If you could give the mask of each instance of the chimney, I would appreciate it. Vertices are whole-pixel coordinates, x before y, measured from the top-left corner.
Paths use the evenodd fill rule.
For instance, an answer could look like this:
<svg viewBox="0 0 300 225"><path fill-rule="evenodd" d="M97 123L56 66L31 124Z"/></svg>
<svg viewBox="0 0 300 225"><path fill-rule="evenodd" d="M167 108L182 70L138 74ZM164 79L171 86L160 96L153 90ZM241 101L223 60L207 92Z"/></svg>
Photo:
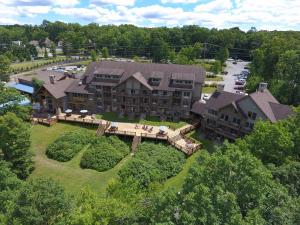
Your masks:
<svg viewBox="0 0 300 225"><path fill-rule="evenodd" d="M262 81L259 85L258 91L263 92L265 91L263 90L266 90L268 86L268 83L263 82Z"/></svg>
<svg viewBox="0 0 300 225"><path fill-rule="evenodd" d="M220 92L224 91L225 84L217 84L217 92Z"/></svg>
<svg viewBox="0 0 300 225"><path fill-rule="evenodd" d="M51 75L49 76L50 82L51 84L55 84L55 75Z"/></svg>

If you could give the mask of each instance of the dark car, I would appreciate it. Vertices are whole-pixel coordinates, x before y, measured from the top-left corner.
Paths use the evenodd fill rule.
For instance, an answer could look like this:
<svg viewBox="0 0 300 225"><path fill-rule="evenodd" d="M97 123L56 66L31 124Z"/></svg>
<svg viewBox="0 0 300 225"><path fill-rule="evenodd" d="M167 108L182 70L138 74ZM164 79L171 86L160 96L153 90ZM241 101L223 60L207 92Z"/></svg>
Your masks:
<svg viewBox="0 0 300 225"><path fill-rule="evenodd" d="M234 61L233 64L237 64L237 61Z"/></svg>
<svg viewBox="0 0 300 225"><path fill-rule="evenodd" d="M220 74L227 75L228 73L228 71L222 71L222 73Z"/></svg>
<svg viewBox="0 0 300 225"><path fill-rule="evenodd" d="M244 85L237 85L239 86L235 86L234 89L237 90L244 90L245 86L244 88Z"/></svg>

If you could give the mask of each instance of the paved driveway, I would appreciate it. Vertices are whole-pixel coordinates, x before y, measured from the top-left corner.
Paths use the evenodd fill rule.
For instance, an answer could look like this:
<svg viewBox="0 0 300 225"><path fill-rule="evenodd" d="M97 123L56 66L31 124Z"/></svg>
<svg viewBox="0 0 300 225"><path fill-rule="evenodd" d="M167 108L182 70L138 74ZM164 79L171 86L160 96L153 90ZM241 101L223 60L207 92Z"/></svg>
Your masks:
<svg viewBox="0 0 300 225"><path fill-rule="evenodd" d="M230 61L228 61L226 62L227 66L225 70L226 71L228 71L228 74L223 76L224 81L220 83L226 84L225 85L224 90L228 92L232 92L234 93L237 91L234 89L236 76L233 75L238 74L242 73L240 72L246 69L243 68L250 62L244 62L246 61L240 62L236 63L238 64L234 64Z"/></svg>

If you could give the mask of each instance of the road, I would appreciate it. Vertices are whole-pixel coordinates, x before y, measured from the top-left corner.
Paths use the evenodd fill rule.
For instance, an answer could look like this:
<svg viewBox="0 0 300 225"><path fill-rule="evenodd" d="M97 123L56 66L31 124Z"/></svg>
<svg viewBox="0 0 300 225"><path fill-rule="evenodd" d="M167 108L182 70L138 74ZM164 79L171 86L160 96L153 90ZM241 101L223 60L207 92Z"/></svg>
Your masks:
<svg viewBox="0 0 300 225"><path fill-rule="evenodd" d="M226 64L227 66L225 70L226 72L227 70L228 74L223 76L224 81L220 83L222 83L225 84L224 91L231 92L235 93L237 91L234 89L236 76L233 75L238 74L240 74L244 69L245 71L244 67L250 62L241 61L243 62L238 62L237 64L233 64L231 61L227 61Z"/></svg>

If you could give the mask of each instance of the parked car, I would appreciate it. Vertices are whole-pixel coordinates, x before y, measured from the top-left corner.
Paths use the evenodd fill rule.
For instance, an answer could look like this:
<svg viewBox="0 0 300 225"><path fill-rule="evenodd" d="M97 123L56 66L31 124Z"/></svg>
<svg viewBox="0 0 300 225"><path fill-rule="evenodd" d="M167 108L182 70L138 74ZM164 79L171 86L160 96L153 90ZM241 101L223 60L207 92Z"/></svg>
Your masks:
<svg viewBox="0 0 300 225"><path fill-rule="evenodd" d="M207 101L208 99L209 101L209 95L208 94L204 94L203 96L203 100Z"/></svg>
<svg viewBox="0 0 300 225"><path fill-rule="evenodd" d="M222 71L222 73L220 74L227 75L228 73L228 71Z"/></svg>
<svg viewBox="0 0 300 225"><path fill-rule="evenodd" d="M237 64L237 61L234 61L233 64Z"/></svg>
<svg viewBox="0 0 300 225"><path fill-rule="evenodd" d="M235 85L244 85L245 82L244 82L237 80L235 83Z"/></svg>
<svg viewBox="0 0 300 225"><path fill-rule="evenodd" d="M238 85L233 88L236 90L244 90L244 85Z"/></svg>
<svg viewBox="0 0 300 225"><path fill-rule="evenodd" d="M243 68L249 70L249 68L250 67L246 66Z"/></svg>

